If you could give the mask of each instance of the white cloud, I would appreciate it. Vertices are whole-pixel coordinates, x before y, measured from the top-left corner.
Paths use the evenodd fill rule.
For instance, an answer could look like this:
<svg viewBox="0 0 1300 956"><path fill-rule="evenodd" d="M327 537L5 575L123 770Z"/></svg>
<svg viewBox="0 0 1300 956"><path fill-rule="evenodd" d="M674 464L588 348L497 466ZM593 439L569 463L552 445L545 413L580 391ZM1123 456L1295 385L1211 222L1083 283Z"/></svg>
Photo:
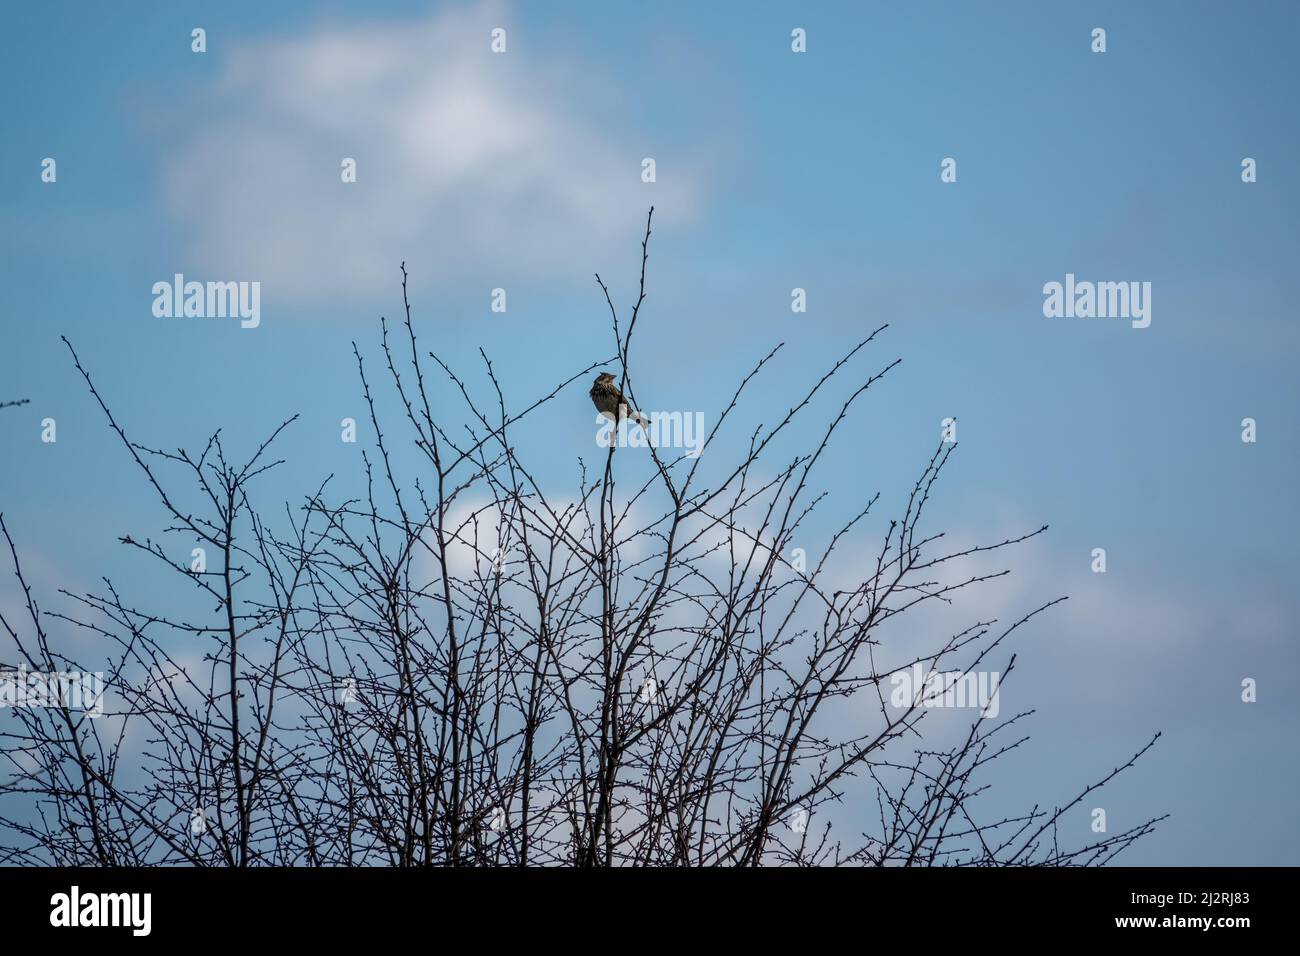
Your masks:
<svg viewBox="0 0 1300 956"><path fill-rule="evenodd" d="M252 42L231 50L222 77L206 97L210 105L164 165L170 211L185 224L189 267L263 282L269 295L318 303L395 289L398 263L405 258L424 280L476 274L499 276L581 274L584 280L612 241L634 240L651 202L660 221L689 216L699 180L686 157L671 157L668 145L629 129L625 117L635 116L635 100L623 94L618 77L571 60L547 63L505 7L492 3L443 11L427 19L364 26L332 23L289 38ZM656 155L662 175L653 186L640 182L641 158ZM489 50L490 31L498 25L509 30L509 52L496 55ZM340 182L342 158L357 159L357 183Z"/></svg>
<svg viewBox="0 0 1300 956"><path fill-rule="evenodd" d="M1240 677L1268 667L1286 667L1295 659L1294 645L1285 641L1288 616L1285 602L1265 589L1246 587L1235 576L1227 575L1210 590L1199 582L1186 582L1168 567L1125 567L1123 547L1111 548L1109 570L1102 575L1091 572L1091 541L1069 541L1053 530L1034 540L995 553L954 560L941 577L948 582L1007 568L1012 574L953 594L953 606L933 604L902 616L893 634L911 642L911 652L933 648L952 632L977 620L997 619L994 636L1041 604L1065 594L1070 599L1023 626L982 665L999 670L1013 652L1022 655L1001 694L1005 714L1036 707L1048 718L1083 730L1139 733L1213 724L1237 701ZM1015 518L1015 509L990 506L984 510L1001 513L981 535L964 526L935 544L949 553L1022 534L1036 526L1031 517ZM1214 604L1215 591L1234 594L1236 603L1226 616ZM891 667L901 648L886 638L878 658Z"/></svg>

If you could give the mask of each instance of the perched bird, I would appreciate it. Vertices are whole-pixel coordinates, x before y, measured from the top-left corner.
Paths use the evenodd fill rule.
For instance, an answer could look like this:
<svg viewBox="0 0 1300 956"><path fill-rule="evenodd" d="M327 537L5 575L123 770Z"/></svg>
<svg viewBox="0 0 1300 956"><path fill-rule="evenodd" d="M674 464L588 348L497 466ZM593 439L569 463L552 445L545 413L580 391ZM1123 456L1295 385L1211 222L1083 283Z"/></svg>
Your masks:
<svg viewBox="0 0 1300 956"><path fill-rule="evenodd" d="M644 428L649 426L649 419L642 413L629 409L627 401L610 373L599 373L589 393L598 412L614 421L628 418L638 423Z"/></svg>

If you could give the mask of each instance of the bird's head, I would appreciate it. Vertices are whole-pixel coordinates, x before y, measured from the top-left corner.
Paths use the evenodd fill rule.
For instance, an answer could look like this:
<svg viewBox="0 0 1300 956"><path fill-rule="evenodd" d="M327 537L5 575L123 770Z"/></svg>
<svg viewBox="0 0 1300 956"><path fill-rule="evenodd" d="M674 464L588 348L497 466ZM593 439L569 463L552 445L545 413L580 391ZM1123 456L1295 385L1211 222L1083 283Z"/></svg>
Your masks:
<svg viewBox="0 0 1300 956"><path fill-rule="evenodd" d="M596 382L598 384L612 384L614 380L614 376L611 373L603 372L597 375Z"/></svg>

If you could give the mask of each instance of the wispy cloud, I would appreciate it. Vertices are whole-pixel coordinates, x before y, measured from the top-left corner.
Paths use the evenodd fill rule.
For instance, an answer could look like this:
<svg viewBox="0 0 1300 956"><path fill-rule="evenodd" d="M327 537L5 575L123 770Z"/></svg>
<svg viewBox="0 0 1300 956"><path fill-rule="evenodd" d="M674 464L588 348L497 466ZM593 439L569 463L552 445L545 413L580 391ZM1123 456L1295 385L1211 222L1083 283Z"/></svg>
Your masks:
<svg viewBox="0 0 1300 956"><path fill-rule="evenodd" d="M168 209L185 226L191 267L262 280L270 293L316 303L390 289L399 260L417 260L423 276L552 274L563 264L586 263L655 202L670 219L689 215L699 191L699 174L678 156L672 174L649 186L641 181L641 159L666 145L635 133L626 117L636 114L608 70L585 66L564 49L552 64L513 27L509 7L492 3L441 11L426 19L373 25L329 24L290 38L258 40L232 50L219 81L208 92L204 121L166 161ZM357 160L357 183L343 184L339 165L346 156ZM507 29L507 53L490 51L491 30Z"/></svg>

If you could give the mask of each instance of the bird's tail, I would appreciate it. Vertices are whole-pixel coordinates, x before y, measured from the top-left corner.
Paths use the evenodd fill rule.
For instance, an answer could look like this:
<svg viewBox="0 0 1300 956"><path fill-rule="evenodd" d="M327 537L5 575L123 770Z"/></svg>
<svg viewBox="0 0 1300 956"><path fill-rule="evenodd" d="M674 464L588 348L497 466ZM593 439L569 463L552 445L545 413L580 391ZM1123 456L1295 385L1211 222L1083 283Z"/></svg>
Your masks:
<svg viewBox="0 0 1300 956"><path fill-rule="evenodd" d="M620 420L625 419L638 423L643 429L649 429L650 421L647 416L640 412L629 408L626 404L620 403L618 412Z"/></svg>

